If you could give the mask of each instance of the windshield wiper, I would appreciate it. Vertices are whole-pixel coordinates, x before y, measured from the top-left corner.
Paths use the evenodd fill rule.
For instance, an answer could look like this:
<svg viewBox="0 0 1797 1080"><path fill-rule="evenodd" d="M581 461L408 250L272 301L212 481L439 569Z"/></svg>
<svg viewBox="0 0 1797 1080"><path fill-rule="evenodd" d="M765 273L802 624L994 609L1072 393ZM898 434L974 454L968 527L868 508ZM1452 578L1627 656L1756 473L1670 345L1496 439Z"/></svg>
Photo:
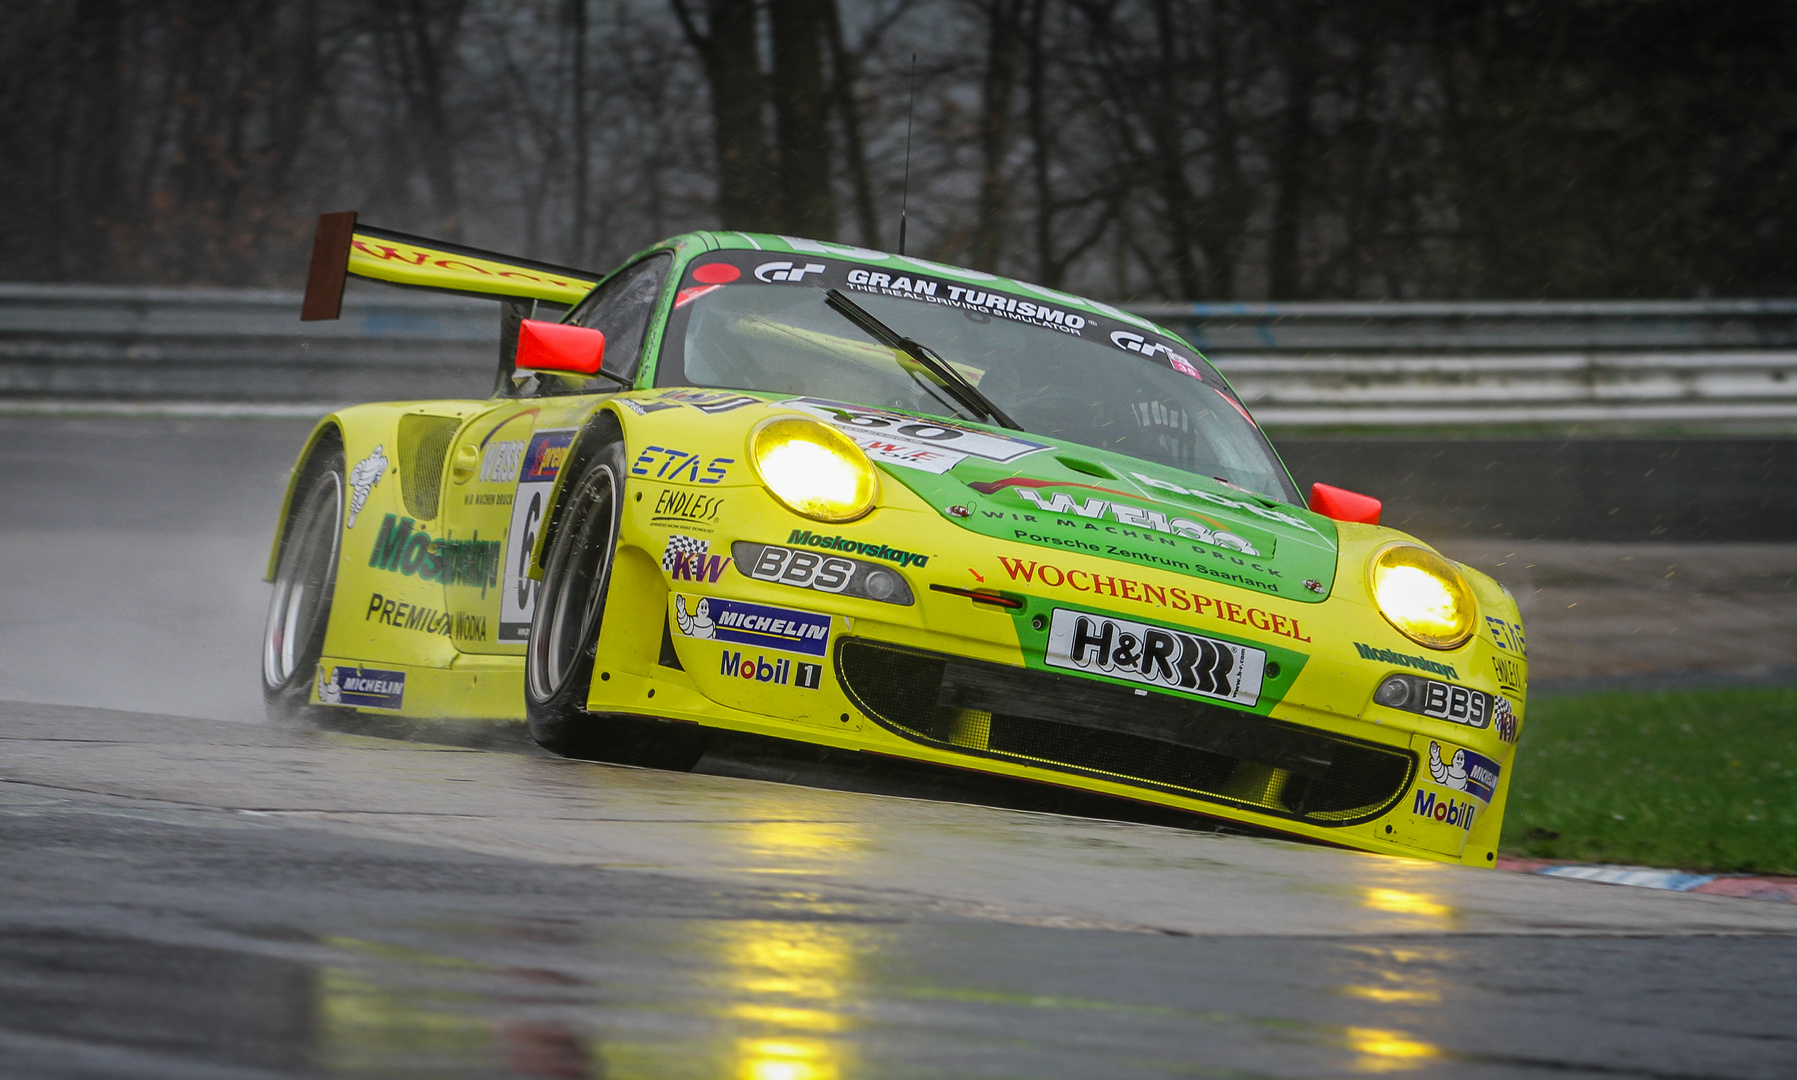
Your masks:
<svg viewBox="0 0 1797 1080"><path fill-rule="evenodd" d="M922 344L900 334L850 299L838 289L832 288L826 292L826 304L882 344L904 353L933 375L952 397L977 418L983 418L1000 426L1015 430L1024 430L958 371Z"/></svg>

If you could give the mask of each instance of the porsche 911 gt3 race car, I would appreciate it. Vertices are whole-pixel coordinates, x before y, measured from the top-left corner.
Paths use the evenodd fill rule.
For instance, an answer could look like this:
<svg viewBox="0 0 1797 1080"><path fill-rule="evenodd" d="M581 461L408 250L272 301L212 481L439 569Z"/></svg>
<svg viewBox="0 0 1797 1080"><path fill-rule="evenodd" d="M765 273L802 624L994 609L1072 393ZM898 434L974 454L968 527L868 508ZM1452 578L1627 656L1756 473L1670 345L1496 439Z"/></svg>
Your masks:
<svg viewBox="0 0 1797 1080"><path fill-rule="evenodd" d="M1079 296L921 259L791 237L700 231L656 245L604 278L358 225L351 214L322 217L304 317L334 318L346 274L503 299L501 358L493 397L356 405L322 419L297 459L271 554L272 599L262 665L273 715L339 708L410 717L525 718L539 743L560 752L662 768L690 768L720 729L941 764L1130 798L1359 849L1484 865L1493 862L1526 689L1526 649L1516 603L1500 584L1377 522L1378 502L1318 484L1307 502L1228 383L1186 342L1138 316Z"/></svg>

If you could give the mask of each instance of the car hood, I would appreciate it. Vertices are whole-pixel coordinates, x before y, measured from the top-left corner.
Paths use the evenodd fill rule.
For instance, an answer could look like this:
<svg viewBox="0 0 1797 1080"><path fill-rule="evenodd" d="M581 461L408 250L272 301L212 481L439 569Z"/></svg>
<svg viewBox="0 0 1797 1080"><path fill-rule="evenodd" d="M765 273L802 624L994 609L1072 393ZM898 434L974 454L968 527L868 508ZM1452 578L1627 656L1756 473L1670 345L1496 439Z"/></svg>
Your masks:
<svg viewBox="0 0 1797 1080"><path fill-rule="evenodd" d="M1301 602L1319 602L1329 595L1337 565L1337 532L1330 519L1211 478L1062 440L957 425L818 399L801 398L785 401L848 433L889 477L915 492L947 520L968 531L1068 554L1078 554L1167 571Z"/></svg>

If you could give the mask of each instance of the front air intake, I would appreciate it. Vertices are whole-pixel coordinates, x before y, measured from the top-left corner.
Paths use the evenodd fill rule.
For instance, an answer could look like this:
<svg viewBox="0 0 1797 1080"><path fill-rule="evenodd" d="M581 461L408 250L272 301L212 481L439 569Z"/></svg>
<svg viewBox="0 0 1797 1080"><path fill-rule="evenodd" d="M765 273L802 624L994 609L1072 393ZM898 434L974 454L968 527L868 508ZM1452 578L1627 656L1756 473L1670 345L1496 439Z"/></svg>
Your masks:
<svg viewBox="0 0 1797 1080"><path fill-rule="evenodd" d="M1131 689L1072 676L847 640L838 645L836 660L840 681L865 713L904 738L966 753L1048 767L1228 803L1325 826L1350 825L1379 815L1403 793L1411 778L1416 759L1407 751L1337 736L1217 705L1158 693L1142 696Z"/></svg>

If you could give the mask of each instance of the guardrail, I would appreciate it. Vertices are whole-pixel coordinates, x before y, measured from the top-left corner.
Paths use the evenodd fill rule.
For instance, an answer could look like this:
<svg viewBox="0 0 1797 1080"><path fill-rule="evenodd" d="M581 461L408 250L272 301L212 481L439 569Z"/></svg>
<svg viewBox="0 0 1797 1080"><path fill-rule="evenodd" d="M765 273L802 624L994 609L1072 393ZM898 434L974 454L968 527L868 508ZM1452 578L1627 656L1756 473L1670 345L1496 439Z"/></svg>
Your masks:
<svg viewBox="0 0 1797 1080"><path fill-rule="evenodd" d="M1797 421L1797 300L1737 301L1528 303L1325 303L1245 305L1145 305L1133 309L1185 335L1219 366L1263 423L1291 426L1519 424L1587 425Z"/></svg>
<svg viewBox="0 0 1797 1080"><path fill-rule="evenodd" d="M1797 300L1600 303L1176 304L1133 308L1186 336L1224 371L1263 423L1288 426L1707 423L1735 421L1783 424L1797 420ZM347 296L340 322L299 323L299 293L282 291L0 284L0 408L68 405L202 409L249 403L265 411L300 410L351 401L483 396L490 390L498 331L497 307L490 302L393 291Z"/></svg>

